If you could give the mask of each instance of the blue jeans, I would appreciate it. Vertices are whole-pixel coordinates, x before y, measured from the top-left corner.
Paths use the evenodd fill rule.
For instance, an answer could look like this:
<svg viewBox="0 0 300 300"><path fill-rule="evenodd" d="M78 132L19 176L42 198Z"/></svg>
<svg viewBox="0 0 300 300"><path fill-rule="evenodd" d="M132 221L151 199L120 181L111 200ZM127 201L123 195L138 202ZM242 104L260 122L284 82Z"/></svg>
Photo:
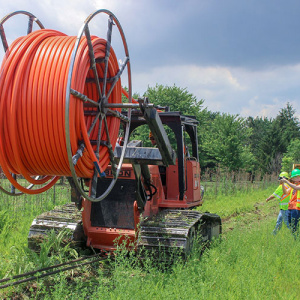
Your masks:
<svg viewBox="0 0 300 300"><path fill-rule="evenodd" d="M275 227L274 231L273 229L273 234L275 234L281 229L283 221L286 224L287 228L290 228L288 218L288 210L282 210L282 208L279 212Z"/></svg>
<svg viewBox="0 0 300 300"><path fill-rule="evenodd" d="M300 215L300 211L296 209L291 209L293 210L288 210L288 219L289 225L291 229L293 234L297 232L299 219Z"/></svg>

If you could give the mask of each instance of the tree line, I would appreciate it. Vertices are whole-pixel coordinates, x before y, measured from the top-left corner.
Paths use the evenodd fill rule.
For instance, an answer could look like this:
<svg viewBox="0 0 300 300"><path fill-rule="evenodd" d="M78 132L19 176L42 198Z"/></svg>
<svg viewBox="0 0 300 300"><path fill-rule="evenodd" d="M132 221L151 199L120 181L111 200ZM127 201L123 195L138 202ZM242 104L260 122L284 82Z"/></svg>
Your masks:
<svg viewBox="0 0 300 300"><path fill-rule="evenodd" d="M295 115L296 111L289 102L283 109L282 107L275 118L259 117L242 117L237 114L232 114L217 112L213 112L204 107L204 99L199 100L185 88L180 88L175 85L171 86L165 86L156 84L156 86L148 88L142 97L147 97L152 104L163 106L168 106L171 111L179 111L183 114L195 116L199 122L198 129L198 140L200 159L200 164L203 171L210 169L222 168L232 171L260 172L263 174L284 171L291 171L293 163L300 163L300 124L298 119ZM132 137L142 139L147 147L147 136L150 131L146 128L138 128ZM174 139L171 135L171 142L174 143ZM134 97L137 98L141 95L135 94Z"/></svg>

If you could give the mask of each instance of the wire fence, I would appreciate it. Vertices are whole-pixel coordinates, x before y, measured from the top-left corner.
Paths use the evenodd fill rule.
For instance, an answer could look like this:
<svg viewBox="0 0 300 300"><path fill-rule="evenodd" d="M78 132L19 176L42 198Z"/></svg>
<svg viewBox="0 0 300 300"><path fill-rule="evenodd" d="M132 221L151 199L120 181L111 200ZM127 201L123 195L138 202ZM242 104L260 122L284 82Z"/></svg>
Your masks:
<svg viewBox="0 0 300 300"><path fill-rule="evenodd" d="M219 167L214 170L206 170L201 176L201 184L204 188L206 194L218 195L221 194L225 195L234 194L238 192L249 192L253 190L264 189L276 184L278 181L278 174L273 173L271 174L263 174L260 172L247 172L243 170L235 171L230 171ZM65 198L65 202L70 201L70 191L70 187L65 177L62 177L50 190L38 195L25 195L14 197L9 196L4 193L0 193L0 204L4 207L7 205L17 207L22 203L30 202L35 206L44 206L45 202L55 205L61 204L61 199ZM0 186L11 193L12 186L0 170ZM18 182L22 183L23 180L26 186L25 180L21 178L23 177L18 175Z"/></svg>
<svg viewBox="0 0 300 300"><path fill-rule="evenodd" d="M254 190L261 189L265 189L278 183L278 174L273 173L271 174L263 174L260 172L252 172L252 173L241 170L237 171L229 171L225 169L219 168L215 170L206 170L204 174L201 175L201 183L206 193L216 195L221 194L226 195L230 194L234 194L237 192L248 192Z"/></svg>

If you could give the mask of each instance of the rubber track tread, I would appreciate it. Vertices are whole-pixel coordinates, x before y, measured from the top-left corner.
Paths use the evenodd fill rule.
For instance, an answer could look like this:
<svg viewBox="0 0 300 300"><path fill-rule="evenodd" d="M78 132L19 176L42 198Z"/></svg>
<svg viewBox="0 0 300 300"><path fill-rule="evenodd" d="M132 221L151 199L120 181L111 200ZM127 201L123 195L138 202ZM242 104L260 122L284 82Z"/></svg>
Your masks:
<svg viewBox="0 0 300 300"><path fill-rule="evenodd" d="M140 226L140 234L138 246L140 248L151 249L157 251L157 249L165 249L169 250L174 249L179 249L185 250L187 246L187 242L190 229L198 223L201 218L202 213L196 211L184 210L165 210L157 215L143 221Z"/></svg>
<svg viewBox="0 0 300 300"><path fill-rule="evenodd" d="M58 232L67 228L72 232L72 238L67 242L75 242L75 244L81 244L85 241L77 236L81 237L81 222L82 218L81 211L79 211L73 203L69 203L54 209L48 212L43 213L34 219L32 223L29 231L28 240L28 247L34 250L39 250L39 245L43 240L49 231L54 230L58 235ZM78 232L76 236L75 231Z"/></svg>

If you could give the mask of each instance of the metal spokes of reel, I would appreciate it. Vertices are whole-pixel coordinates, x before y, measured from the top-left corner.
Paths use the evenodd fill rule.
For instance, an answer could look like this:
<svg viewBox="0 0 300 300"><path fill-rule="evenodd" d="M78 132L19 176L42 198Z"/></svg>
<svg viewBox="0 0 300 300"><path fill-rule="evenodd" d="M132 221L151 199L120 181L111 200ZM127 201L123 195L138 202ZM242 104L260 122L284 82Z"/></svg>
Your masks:
<svg viewBox="0 0 300 300"><path fill-rule="evenodd" d="M131 78L131 73L128 48L123 30L117 18L108 10L101 9L91 14L85 21L78 34L71 58L66 94L65 124L66 142L69 164L73 179L77 189L84 198L94 202L100 201L104 199L112 189L116 182L121 168L128 140L131 112L129 107L125 116L122 112L129 105L125 105L132 102ZM85 94L73 89L72 86L72 80L74 72L74 64L79 52L80 44L85 37L88 45L90 62L90 78L87 78L86 83L94 85L94 99L92 99ZM80 142L75 150L72 147L70 139L70 110L74 98L79 99L84 102L84 114L86 119L90 119L87 123L87 132L90 143ZM105 57L98 58L93 46L93 37L90 31L90 22L100 14L108 16L107 38L106 40ZM89 194L86 193L80 181L80 176L77 175L76 166L80 160L84 151L92 145L95 154L94 165L94 173L91 181ZM111 46L112 40L113 25L116 25L122 40L125 54L124 61L118 69L114 75L109 69L110 65L110 59L114 54ZM104 193L96 196L97 179L102 176L104 170L101 166L102 163L107 166L107 159L111 167L113 178L110 184ZM114 150L116 139L116 129L119 137L120 126L117 128L110 128L114 118L124 123L124 140L123 149L117 166ZM126 104L121 101L114 102L114 91L117 87L120 88L121 77L127 68L128 98ZM105 153L103 158L101 153ZM106 163L102 162L106 159Z"/></svg>
<svg viewBox="0 0 300 300"><path fill-rule="evenodd" d="M42 23L37 18L37 17L30 13L26 11L16 11L14 12L9 14L3 18L0 22L0 34L2 42L3 48L4 48L4 52L6 52L8 48L8 45L5 32L3 25L4 23L12 17L16 15L22 14L28 16L29 18L27 30L27 34L31 33L33 29L33 25L34 21L42 30L44 27Z"/></svg>

